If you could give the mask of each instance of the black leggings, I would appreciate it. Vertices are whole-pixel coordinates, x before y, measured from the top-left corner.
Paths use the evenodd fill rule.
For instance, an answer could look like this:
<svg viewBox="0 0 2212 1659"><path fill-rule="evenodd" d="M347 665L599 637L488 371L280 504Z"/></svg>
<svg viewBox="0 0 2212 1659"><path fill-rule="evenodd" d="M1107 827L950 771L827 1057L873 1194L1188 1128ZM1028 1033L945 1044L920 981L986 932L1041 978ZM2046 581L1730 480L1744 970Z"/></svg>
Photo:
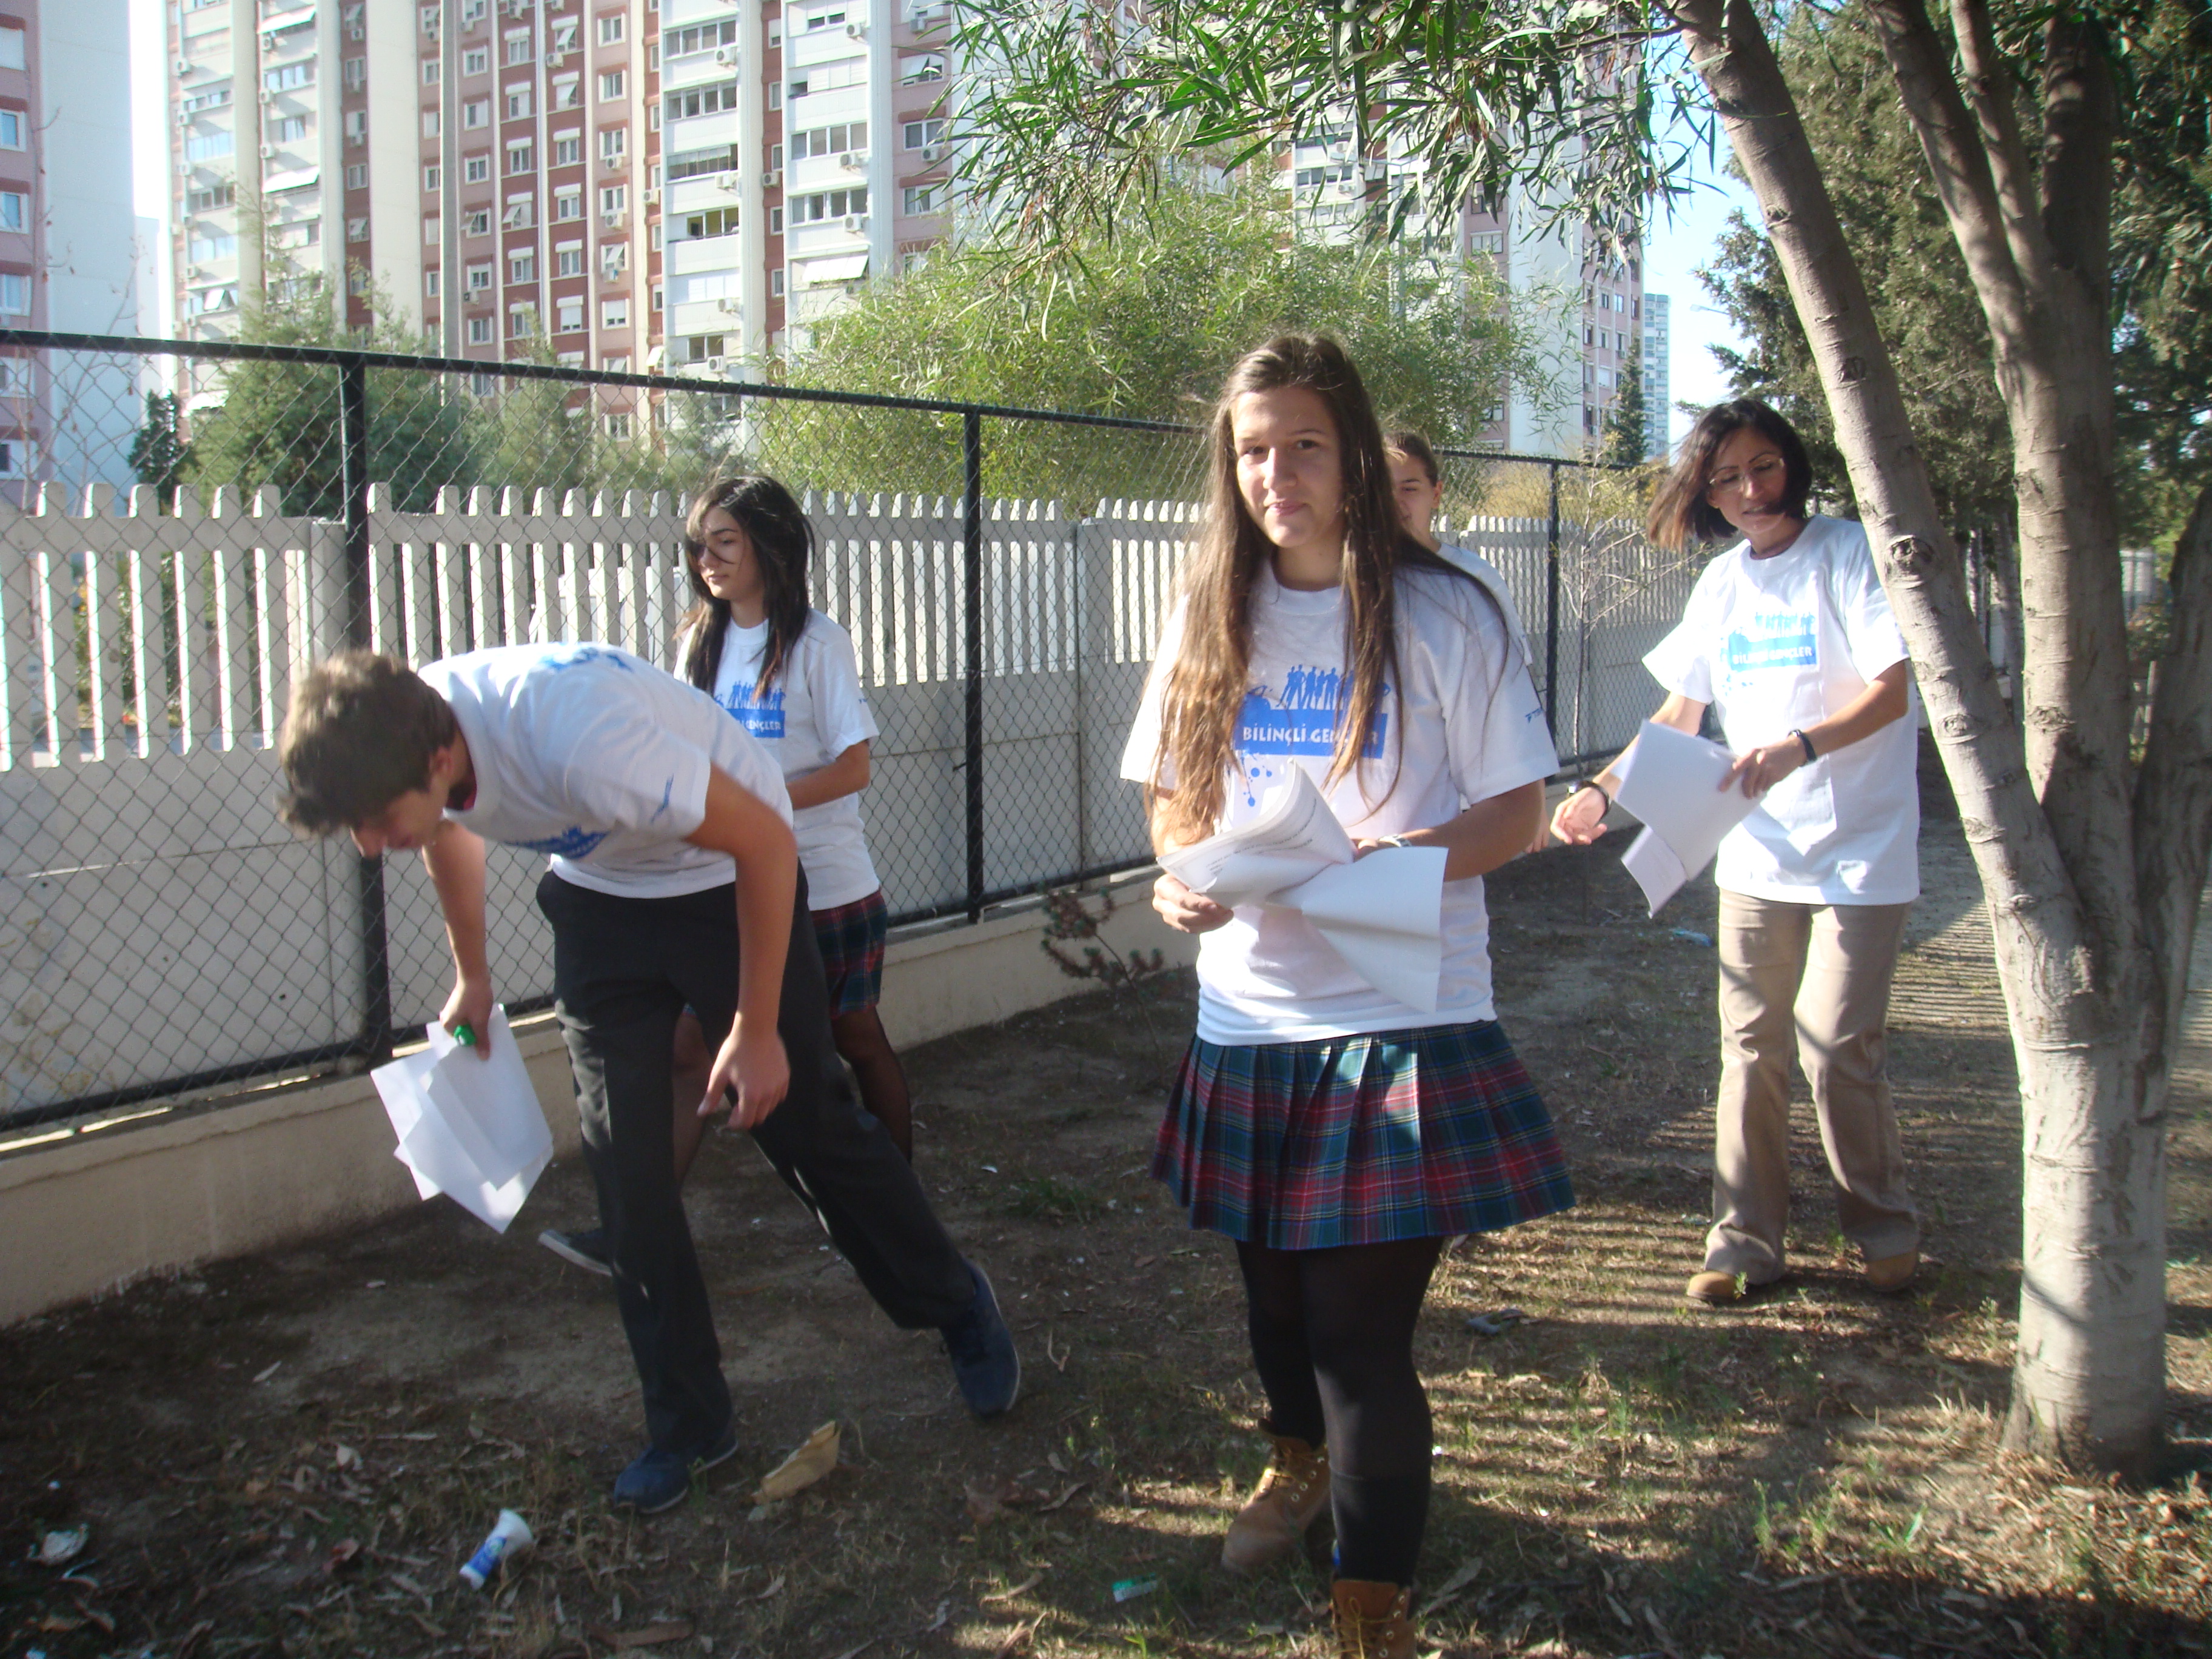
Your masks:
<svg viewBox="0 0 2212 1659"><path fill-rule="evenodd" d="M1443 1240L1432 1238L1297 1252L1239 1242L1238 1256L1247 1290L1249 1334L1274 1433L1329 1446L1340 1575L1344 1578L1410 1583L1427 1510L1431 1419L1411 1351L1416 1321Z"/></svg>

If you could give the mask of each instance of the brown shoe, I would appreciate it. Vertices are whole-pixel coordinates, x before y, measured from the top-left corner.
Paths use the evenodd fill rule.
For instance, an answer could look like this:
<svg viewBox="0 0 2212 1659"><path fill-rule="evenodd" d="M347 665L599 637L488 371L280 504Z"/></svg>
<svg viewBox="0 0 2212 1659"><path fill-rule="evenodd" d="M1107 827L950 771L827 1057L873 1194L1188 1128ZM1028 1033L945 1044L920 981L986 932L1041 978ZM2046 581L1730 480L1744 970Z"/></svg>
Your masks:
<svg viewBox="0 0 2212 1659"><path fill-rule="evenodd" d="M1917 1249L1865 1263L1863 1273L1869 1288L1878 1292L1887 1293L1901 1290L1910 1284L1917 1273L1920 1260Z"/></svg>
<svg viewBox="0 0 2212 1659"><path fill-rule="evenodd" d="M1745 1292L1739 1275L1712 1270L1705 1270L1691 1275L1684 1292L1689 1300L1711 1307L1726 1306L1741 1300Z"/></svg>
<svg viewBox="0 0 2212 1659"><path fill-rule="evenodd" d="M1414 1659L1419 1634L1410 1613L1411 1588L1382 1582L1339 1580L1332 1585L1334 1624L1341 1659Z"/></svg>
<svg viewBox="0 0 2212 1659"><path fill-rule="evenodd" d="M1249 1575L1297 1553L1304 1534L1328 1502L1330 1470L1326 1446L1313 1446L1300 1439L1268 1433L1273 1455L1255 1492L1232 1522L1222 1547L1222 1566L1233 1572Z"/></svg>

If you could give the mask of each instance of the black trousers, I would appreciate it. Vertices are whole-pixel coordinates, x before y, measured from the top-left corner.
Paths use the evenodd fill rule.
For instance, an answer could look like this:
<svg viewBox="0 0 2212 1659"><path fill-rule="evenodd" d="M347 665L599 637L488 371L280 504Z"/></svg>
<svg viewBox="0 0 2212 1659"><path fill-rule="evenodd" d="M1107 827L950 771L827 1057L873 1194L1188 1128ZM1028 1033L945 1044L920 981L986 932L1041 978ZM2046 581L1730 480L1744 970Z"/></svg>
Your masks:
<svg viewBox="0 0 2212 1659"><path fill-rule="evenodd" d="M584 1144L610 1245L618 1307L641 1383L651 1444L686 1455L701 1449L727 1424L732 1410L702 1272L674 1181L672 1117L673 1028L687 1003L699 1016L711 1048L725 1037L737 1006L738 945L733 884L668 899L618 896L572 884L549 872L538 884L538 905L554 928L556 1005L574 1073ZM779 1175L821 1222L877 1303L903 1328L940 1327L968 1310L975 1291L966 1264L932 1211L913 1171L878 1121L860 1105L833 1046L824 977L800 873L778 1023L792 1073L787 1098L750 1133Z"/></svg>

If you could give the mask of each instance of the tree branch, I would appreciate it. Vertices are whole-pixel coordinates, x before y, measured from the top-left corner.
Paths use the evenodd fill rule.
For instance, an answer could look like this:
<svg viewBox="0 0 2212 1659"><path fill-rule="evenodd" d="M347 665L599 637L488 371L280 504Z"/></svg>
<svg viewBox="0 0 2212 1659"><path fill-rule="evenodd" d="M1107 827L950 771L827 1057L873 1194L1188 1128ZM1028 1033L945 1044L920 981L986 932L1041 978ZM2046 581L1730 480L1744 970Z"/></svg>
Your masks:
<svg viewBox="0 0 2212 1659"><path fill-rule="evenodd" d="M2009 221L1984 144L1953 76L1944 46L1920 0L1870 0L1867 9L1881 39L1906 113L1919 137L1947 216L1996 342L2000 361L2029 334L2031 309L2025 270L2033 268L2008 233Z"/></svg>
<svg viewBox="0 0 2212 1659"><path fill-rule="evenodd" d="M2201 491L2189 524L2177 545L2172 576L2172 647L2161 660L2145 756L2136 781L2136 860L2144 933L2160 994L2154 1010L2163 1018L2164 1051L2169 1054L2180 1028L2182 1005L2212 830L2212 482Z"/></svg>
<svg viewBox="0 0 2212 1659"><path fill-rule="evenodd" d="M1983 151L1990 167L2007 234L2017 264L2031 267L2039 253L2043 231L2035 170L2021 127L2010 81L1996 43L1987 0L1951 0L1952 23L1964 75L1966 97L1981 133Z"/></svg>

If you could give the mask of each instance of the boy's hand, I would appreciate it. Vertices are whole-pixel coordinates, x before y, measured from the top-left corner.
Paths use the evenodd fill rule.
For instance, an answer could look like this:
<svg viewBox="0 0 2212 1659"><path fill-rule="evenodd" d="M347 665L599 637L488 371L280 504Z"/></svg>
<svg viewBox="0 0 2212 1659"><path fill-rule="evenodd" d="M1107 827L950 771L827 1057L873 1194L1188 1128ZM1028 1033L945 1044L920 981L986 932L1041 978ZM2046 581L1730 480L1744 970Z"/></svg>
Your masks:
<svg viewBox="0 0 2212 1659"><path fill-rule="evenodd" d="M706 1096L698 1108L699 1116L710 1116L723 1109L732 1091L736 1097L727 1121L732 1129L751 1129L767 1118L782 1101L787 1091L790 1075L788 1060L780 1036L771 1028L758 1034L748 1034L741 1019L734 1023L719 1053L708 1079Z"/></svg>
<svg viewBox="0 0 2212 1659"><path fill-rule="evenodd" d="M459 977L440 1016L440 1025L458 1037L460 1026L467 1025L471 1034L471 1042L480 1057L488 1054L490 1038L491 1016L495 1001L489 980L477 981Z"/></svg>
<svg viewBox="0 0 2212 1659"><path fill-rule="evenodd" d="M1203 933L1226 926L1234 917L1233 910L1194 891L1175 876L1164 872L1156 879L1152 901L1155 910L1173 929L1189 933Z"/></svg>

